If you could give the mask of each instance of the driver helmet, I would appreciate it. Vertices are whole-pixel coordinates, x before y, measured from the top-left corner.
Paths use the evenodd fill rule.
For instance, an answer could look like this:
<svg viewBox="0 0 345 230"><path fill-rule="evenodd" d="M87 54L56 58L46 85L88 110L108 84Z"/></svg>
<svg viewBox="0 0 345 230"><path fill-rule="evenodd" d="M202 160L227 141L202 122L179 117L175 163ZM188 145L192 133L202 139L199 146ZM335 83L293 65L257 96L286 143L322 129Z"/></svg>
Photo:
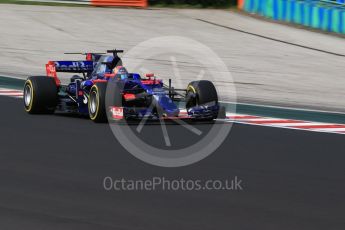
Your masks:
<svg viewBox="0 0 345 230"><path fill-rule="evenodd" d="M129 75L129 74L126 68L122 66L118 66L114 68L113 73L114 73L116 78L123 80L128 79Z"/></svg>

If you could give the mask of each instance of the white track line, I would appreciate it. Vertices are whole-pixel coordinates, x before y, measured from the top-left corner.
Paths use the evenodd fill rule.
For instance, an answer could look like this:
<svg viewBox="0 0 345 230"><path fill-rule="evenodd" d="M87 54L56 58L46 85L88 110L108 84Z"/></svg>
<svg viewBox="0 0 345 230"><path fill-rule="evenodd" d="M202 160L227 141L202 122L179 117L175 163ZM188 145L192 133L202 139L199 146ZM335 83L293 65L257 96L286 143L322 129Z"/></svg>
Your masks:
<svg viewBox="0 0 345 230"><path fill-rule="evenodd" d="M14 97L19 98L17 97L22 98L23 96L23 91L21 90L16 90L4 88L0 88L0 96L7 96Z"/></svg>
<svg viewBox="0 0 345 230"><path fill-rule="evenodd" d="M334 114L345 115L345 112L337 111L332 111L313 109L300 108L285 106L287 107L281 106L277 106L261 104L243 103L239 102L235 103L236 102L222 101L218 101L221 103L233 105L243 105L259 107L266 108L281 109L285 110L289 110L305 112L314 112L323 113Z"/></svg>

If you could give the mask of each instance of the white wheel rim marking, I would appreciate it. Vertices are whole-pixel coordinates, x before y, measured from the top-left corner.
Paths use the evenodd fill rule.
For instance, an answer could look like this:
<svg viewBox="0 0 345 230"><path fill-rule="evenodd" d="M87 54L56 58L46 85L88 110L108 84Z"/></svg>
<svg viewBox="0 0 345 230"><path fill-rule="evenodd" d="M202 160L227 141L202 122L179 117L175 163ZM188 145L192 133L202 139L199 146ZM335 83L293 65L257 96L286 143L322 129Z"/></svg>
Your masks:
<svg viewBox="0 0 345 230"><path fill-rule="evenodd" d="M97 102L96 104L97 97L96 92L93 91L90 96L90 110L93 115L96 111L97 107Z"/></svg>
<svg viewBox="0 0 345 230"><path fill-rule="evenodd" d="M26 107L30 106L32 98L32 90L30 85L28 83L25 87L24 94L24 98L25 106L28 106Z"/></svg>

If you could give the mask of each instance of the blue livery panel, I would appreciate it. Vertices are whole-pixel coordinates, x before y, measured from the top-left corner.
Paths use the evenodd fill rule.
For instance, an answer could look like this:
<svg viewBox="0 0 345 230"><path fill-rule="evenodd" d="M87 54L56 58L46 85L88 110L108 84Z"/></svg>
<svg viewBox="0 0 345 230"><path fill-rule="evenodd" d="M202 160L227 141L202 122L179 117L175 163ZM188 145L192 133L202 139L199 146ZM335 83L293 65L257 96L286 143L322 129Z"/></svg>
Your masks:
<svg viewBox="0 0 345 230"><path fill-rule="evenodd" d="M94 68L94 64L93 61L54 61L56 72L64 72L79 73L92 72Z"/></svg>

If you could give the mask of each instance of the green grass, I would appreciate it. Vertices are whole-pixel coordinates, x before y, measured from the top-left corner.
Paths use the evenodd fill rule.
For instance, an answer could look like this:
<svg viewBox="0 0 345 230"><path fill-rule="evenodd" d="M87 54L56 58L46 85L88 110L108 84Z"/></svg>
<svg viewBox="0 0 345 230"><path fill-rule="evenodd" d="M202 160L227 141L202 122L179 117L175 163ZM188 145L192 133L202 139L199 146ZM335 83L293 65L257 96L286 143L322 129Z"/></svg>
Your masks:
<svg viewBox="0 0 345 230"><path fill-rule="evenodd" d="M200 4L191 5L189 4L155 4L150 6L150 7L165 8L170 8L187 9L227 9L231 7L230 5L228 6L221 6L217 7L213 6L204 6Z"/></svg>
<svg viewBox="0 0 345 230"><path fill-rule="evenodd" d="M223 9L227 9L235 5L237 5L237 0L149 0L149 4L150 6L159 7L182 8L200 8Z"/></svg>

